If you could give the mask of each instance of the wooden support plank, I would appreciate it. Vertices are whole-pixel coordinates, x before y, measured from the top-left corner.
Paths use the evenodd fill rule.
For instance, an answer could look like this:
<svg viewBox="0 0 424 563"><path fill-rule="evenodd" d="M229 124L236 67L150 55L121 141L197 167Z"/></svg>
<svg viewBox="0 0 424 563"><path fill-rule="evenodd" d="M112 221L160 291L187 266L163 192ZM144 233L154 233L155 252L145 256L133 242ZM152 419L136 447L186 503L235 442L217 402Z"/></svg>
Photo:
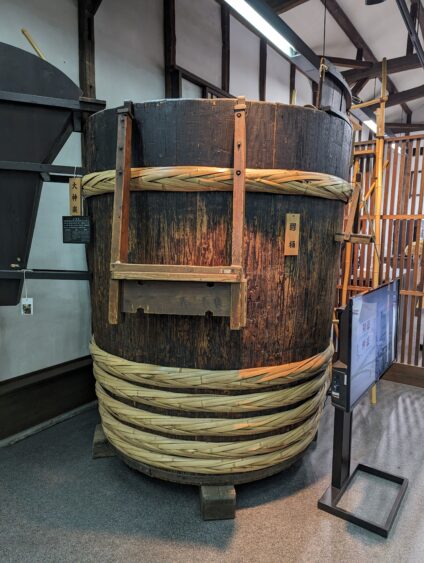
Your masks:
<svg viewBox="0 0 424 563"><path fill-rule="evenodd" d="M112 457L116 456L116 452L107 439L101 424L96 424L95 430L93 438L92 449L92 458L95 459L108 457Z"/></svg>
<svg viewBox="0 0 424 563"><path fill-rule="evenodd" d="M229 283L208 283L157 281L124 281L122 290L123 294L123 313L135 313L141 308L145 314L188 315L202 316L209 314L220 317L230 317L231 309L231 287Z"/></svg>
<svg viewBox="0 0 424 563"><path fill-rule="evenodd" d="M259 101L266 101L266 86L267 64L267 41L261 37L260 40L260 45L259 68Z"/></svg>
<svg viewBox="0 0 424 563"><path fill-rule="evenodd" d="M232 266L242 267L244 258L244 234L245 212L245 179L246 157L246 107L244 97L239 97L234 108L234 166L232 208ZM232 330L237 330L246 324L246 284L244 278L242 282L231 288L231 311L230 326Z"/></svg>
<svg viewBox="0 0 424 563"><path fill-rule="evenodd" d="M222 42L221 65L221 86L222 90L229 92L230 88L230 12L227 4L223 3L221 6L221 32Z"/></svg>
<svg viewBox="0 0 424 563"><path fill-rule="evenodd" d="M203 520L213 520L234 519L235 517L236 501L236 492L233 485L216 485L212 486L206 485L202 485L199 489L200 494L201 512Z"/></svg>
<svg viewBox="0 0 424 563"><path fill-rule="evenodd" d="M112 223L111 252L111 260L113 263L118 262L127 262L128 256L129 201L132 157L131 156L132 130L132 105L130 101L124 108L118 109L118 125L117 140L116 163L116 174ZM109 324L117 324L120 316L120 289L119 282L115 279L110 279L109 292Z"/></svg>
<svg viewBox="0 0 424 563"><path fill-rule="evenodd" d="M364 149L354 150L354 157L367 156L376 154L375 153L375 149L373 148L369 149Z"/></svg>
<svg viewBox="0 0 424 563"><path fill-rule="evenodd" d="M111 263L111 275L113 280L138 280L175 281L209 282L234 283L239 283L242 279L243 272L241 266L217 266L213 267L199 266L171 265Z"/></svg>
<svg viewBox="0 0 424 563"><path fill-rule="evenodd" d="M246 157L246 125L245 121L246 107L244 97L239 97L234 109L235 114L234 147L234 165L233 188L233 200L232 223L233 227L232 234L232 266L242 266L243 262L244 238L245 202L245 179Z"/></svg>

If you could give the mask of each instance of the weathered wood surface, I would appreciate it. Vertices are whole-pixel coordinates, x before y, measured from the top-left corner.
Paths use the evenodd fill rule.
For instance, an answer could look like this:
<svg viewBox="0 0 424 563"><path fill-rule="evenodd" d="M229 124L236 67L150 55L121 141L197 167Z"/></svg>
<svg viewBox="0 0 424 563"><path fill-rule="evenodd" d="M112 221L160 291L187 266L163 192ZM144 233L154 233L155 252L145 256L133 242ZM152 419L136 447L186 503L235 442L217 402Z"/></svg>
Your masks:
<svg viewBox="0 0 424 563"><path fill-rule="evenodd" d="M239 368L271 365L301 360L324 350L328 344L339 257L339 244L333 239L342 228L343 203L309 197L248 193L246 197L246 221L244 231L244 267L247 278L247 326L240 331L230 331L229 319L215 317L126 314L123 322L116 326L109 325L107 320L112 208L112 195L104 195L88 199L88 208L93 220L94 236L88 252L92 281L92 318L94 335L99 346L112 353L136 361L176 366L216 369ZM129 245L129 261L134 263L212 266L223 266L231 263L232 193L188 193L140 192L131 194ZM134 105L133 166L199 165L232 166L234 125L234 100L174 100ZM350 159L351 127L344 120L314 110L277 104L247 103L247 168L284 168L319 171L347 178ZM94 115L89 170L112 169L115 165L116 137L116 116L113 109ZM299 256L284 256L285 216L289 213L299 213L301 218Z"/></svg>

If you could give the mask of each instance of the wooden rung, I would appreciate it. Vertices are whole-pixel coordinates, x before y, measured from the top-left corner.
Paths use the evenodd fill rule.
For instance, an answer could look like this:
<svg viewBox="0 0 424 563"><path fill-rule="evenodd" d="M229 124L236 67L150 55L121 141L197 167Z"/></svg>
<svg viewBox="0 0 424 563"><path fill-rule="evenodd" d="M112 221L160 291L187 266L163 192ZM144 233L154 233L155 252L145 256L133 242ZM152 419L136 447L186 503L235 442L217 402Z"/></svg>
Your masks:
<svg viewBox="0 0 424 563"><path fill-rule="evenodd" d="M354 157L361 156L371 155L375 154L375 150L373 149L364 149L360 150L354 151Z"/></svg>
<svg viewBox="0 0 424 563"><path fill-rule="evenodd" d="M355 233L349 234L339 233L335 235L335 242L345 242L365 244L369 244L373 243L373 236L365 234Z"/></svg>
<svg viewBox="0 0 424 563"><path fill-rule="evenodd" d="M117 280L139 280L176 281L226 283L240 283L242 280L242 268L238 266L217 266L213 267L195 266L179 265L133 264L116 262L111 264L111 278Z"/></svg>

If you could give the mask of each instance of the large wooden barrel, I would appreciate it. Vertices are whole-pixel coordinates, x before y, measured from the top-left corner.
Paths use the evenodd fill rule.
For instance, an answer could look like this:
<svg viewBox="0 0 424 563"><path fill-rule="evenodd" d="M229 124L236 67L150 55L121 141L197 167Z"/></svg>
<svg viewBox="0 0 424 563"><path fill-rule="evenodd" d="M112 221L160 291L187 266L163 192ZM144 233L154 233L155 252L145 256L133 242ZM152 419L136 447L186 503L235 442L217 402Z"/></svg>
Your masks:
<svg viewBox="0 0 424 563"><path fill-rule="evenodd" d="M108 298L113 194L87 198L88 212L92 219L93 237L88 250L89 268L91 273L92 325L96 346L110 354L134 362L160 366L207 370L239 370L283 365L313 357L328 350L340 249L334 237L342 228L344 203L339 200L308 196L247 192L246 199L244 241L244 270L247 280L247 323L241 330L231 330L228 318L210 315L200 316L135 313L125 314L122 322L112 326L108 321ZM147 264L183 264L205 266L227 265L231 263L232 192L179 192L140 191L130 193L129 262ZM233 167L234 100L217 100L166 100L134 104L132 167L196 166ZM261 102L247 102L246 120L247 168L300 170L330 174L347 180L350 163L352 132L348 120L315 109ZM112 109L91 116L91 139L88 149L88 167L91 172L115 169L117 113ZM289 462L271 464L265 472L250 471L202 475L195 471L181 472L140 462L122 453L127 462L141 470L167 479L201 483L214 481L229 482L248 481L281 469ZM238 410L218 413L161 408L153 403L123 400L128 406L174 417L234 419L283 412L288 405L252 412ZM299 255L284 256L285 217L289 213L300 214ZM218 430L205 437L201 432L190 437L178 435L180 440L238 440L237 435L221 436ZM271 431L273 435L290 431L296 424ZM169 429L157 435L174 436L180 434ZM217 394L231 395L231 391L216 390ZM208 393L197 386L193 393ZM154 380L144 388L156 388ZM135 427L152 432L136 422Z"/></svg>

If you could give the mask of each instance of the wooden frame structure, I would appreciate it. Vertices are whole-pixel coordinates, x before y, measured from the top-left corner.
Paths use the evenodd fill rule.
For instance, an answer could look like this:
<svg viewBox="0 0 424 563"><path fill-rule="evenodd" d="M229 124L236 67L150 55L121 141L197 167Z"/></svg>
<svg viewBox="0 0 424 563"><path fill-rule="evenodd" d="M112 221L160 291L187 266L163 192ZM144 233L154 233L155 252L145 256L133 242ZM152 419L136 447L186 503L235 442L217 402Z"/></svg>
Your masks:
<svg viewBox="0 0 424 563"><path fill-rule="evenodd" d="M132 102L126 102L123 108L118 109L118 120L116 166L116 173L112 225L111 256L111 276L109 288L109 323L118 324L122 311L135 312L140 304L144 304L145 313L198 315L213 310L219 316L229 317L231 330L238 330L246 325L247 285L243 267L244 257L245 189L246 149L246 107L244 97L238 97L234 109L234 164L232 230L232 264L227 266L215 266L144 264L128 264L129 220L131 166L132 120ZM224 304L214 308L213 303L216 296L215 283L223 284L223 291L218 294ZM126 299L133 302L122 307L122 297L121 284L125 280ZM181 309L175 304L176 293L182 294L185 305ZM134 291L129 284L134 282L149 282L147 289L141 285ZM163 282L171 282L169 294L163 292ZM166 301L158 307L156 295L160 295Z"/></svg>
<svg viewBox="0 0 424 563"><path fill-rule="evenodd" d="M345 302L348 297L359 292L366 292L377 284L385 283L399 277L401 281L401 296L398 362L415 366L423 366L422 338L424 334L424 316L422 311L424 303L424 272L423 255L424 233L424 174L422 170L424 147L424 135L409 135L400 137L386 137L382 142L382 158L381 191L379 196L376 186L375 171L377 156L376 146L377 140L363 141L355 144L355 149L362 154L357 160L357 168L360 174L361 190L364 195L359 210L359 229L361 233L373 234L376 225L380 226L380 252L377 256L369 245L357 244L352 247L352 256L349 261L345 247L345 265L343 269L341 281L338 286L340 303Z"/></svg>

